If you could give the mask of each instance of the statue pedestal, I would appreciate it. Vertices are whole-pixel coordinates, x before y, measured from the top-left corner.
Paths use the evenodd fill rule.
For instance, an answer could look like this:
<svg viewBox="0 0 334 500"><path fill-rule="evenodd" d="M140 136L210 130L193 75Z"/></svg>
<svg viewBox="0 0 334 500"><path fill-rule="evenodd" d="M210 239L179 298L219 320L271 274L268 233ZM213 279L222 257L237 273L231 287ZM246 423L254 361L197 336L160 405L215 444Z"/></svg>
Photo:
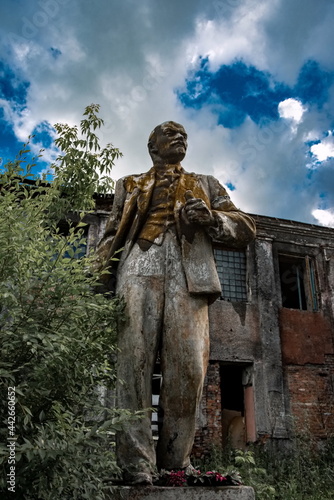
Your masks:
<svg viewBox="0 0 334 500"><path fill-rule="evenodd" d="M255 496L253 488L245 486L211 487L168 487L146 486L117 486L113 492L109 496L110 500L255 500Z"/></svg>

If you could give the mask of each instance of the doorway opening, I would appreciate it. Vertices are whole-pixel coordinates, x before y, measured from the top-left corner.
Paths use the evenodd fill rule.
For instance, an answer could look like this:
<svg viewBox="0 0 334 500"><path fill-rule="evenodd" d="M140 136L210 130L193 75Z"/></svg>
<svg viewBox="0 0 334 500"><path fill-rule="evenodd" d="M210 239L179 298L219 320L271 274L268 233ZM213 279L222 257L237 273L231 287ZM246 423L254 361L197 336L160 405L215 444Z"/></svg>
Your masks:
<svg viewBox="0 0 334 500"><path fill-rule="evenodd" d="M222 418L222 436L223 446L229 445L233 448L244 449L247 443L255 441L256 437L255 426L254 403L254 397L252 381L252 365L232 364L222 364L220 367Z"/></svg>

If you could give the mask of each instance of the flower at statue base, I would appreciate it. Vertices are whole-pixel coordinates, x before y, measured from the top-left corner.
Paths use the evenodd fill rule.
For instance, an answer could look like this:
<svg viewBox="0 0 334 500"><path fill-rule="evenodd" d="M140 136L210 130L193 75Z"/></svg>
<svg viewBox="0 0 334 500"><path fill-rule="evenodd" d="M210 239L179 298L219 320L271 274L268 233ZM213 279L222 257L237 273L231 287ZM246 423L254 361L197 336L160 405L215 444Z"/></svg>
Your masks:
<svg viewBox="0 0 334 500"><path fill-rule="evenodd" d="M176 487L183 486L238 486L242 484L241 478L238 472L234 471L225 474L215 471L202 472L198 469L192 468L187 468L186 470L170 471L162 470L160 473L160 479L159 483L160 485Z"/></svg>
<svg viewBox="0 0 334 500"><path fill-rule="evenodd" d="M187 482L187 478L184 470L174 471L173 470L169 472L166 486L186 486Z"/></svg>

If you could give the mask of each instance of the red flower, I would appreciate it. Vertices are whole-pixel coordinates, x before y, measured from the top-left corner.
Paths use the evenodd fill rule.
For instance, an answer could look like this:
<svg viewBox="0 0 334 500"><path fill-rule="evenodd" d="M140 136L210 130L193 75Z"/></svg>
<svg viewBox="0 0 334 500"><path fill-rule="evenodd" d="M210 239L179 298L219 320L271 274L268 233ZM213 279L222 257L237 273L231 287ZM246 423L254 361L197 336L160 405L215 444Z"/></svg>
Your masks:
<svg viewBox="0 0 334 500"><path fill-rule="evenodd" d="M187 479L186 481L185 471L171 471L169 475L169 480L168 478L167 486L182 486L186 485Z"/></svg>

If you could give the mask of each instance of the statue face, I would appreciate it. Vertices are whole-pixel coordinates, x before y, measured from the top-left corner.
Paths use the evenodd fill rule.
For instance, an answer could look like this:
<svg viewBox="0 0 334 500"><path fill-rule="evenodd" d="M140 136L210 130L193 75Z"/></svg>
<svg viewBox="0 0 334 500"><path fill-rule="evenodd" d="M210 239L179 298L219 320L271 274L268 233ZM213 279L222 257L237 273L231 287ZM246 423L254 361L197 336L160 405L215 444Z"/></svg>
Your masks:
<svg viewBox="0 0 334 500"><path fill-rule="evenodd" d="M183 160L185 156L187 148L187 135L183 126L174 122L164 122L156 131L156 139L154 147L157 151L156 154L161 159L169 163L177 163Z"/></svg>

